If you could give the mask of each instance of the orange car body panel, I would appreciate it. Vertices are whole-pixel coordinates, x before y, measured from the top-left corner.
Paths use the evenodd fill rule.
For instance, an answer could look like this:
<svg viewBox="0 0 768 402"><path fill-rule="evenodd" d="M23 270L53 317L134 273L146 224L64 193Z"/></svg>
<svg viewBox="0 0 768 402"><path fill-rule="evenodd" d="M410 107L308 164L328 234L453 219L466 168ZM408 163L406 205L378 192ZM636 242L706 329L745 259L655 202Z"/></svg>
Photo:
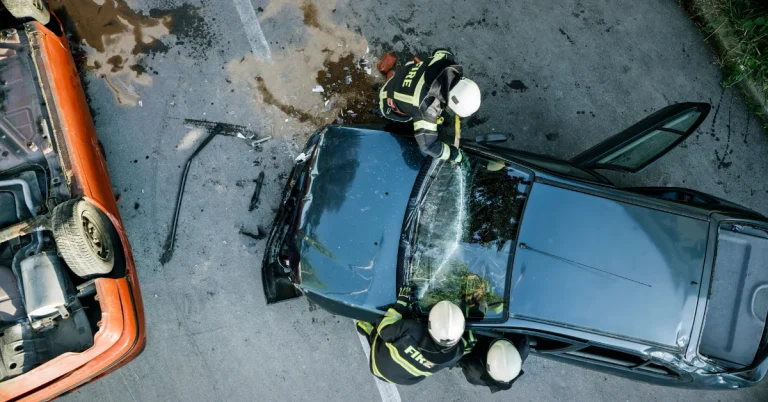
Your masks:
<svg viewBox="0 0 768 402"><path fill-rule="evenodd" d="M47 400L74 389L123 365L137 356L143 350L146 340L142 300L134 260L113 193L106 165L98 143L94 125L83 89L66 39L57 35L39 23L33 23L35 40L39 48L36 60L41 80L49 85L46 102L50 112L59 151L66 153L68 161L64 166L68 171L73 198L81 197L92 203L109 217L119 235L124 251L126 267L126 277L118 279L99 278L95 281L102 313L101 325L94 337L94 346L81 353L66 353L24 374L0 384L0 400Z"/></svg>

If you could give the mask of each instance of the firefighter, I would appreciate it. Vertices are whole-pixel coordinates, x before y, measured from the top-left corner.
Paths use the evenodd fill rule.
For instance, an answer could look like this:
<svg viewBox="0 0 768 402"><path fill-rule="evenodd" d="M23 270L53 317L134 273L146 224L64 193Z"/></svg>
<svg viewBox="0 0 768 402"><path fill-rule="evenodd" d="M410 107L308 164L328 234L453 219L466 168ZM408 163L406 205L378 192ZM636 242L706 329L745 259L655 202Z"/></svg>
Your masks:
<svg viewBox="0 0 768 402"><path fill-rule="evenodd" d="M492 393L510 389L515 381L523 375L522 365L529 353L530 348L528 338L524 336L514 338L514 343L506 338L497 339L481 337L477 340L477 344L473 351L465 356L458 362L468 382L475 385L487 386Z"/></svg>
<svg viewBox="0 0 768 402"><path fill-rule="evenodd" d="M388 63L384 68L380 67L387 57L386 55L379 64L379 70L388 76L388 80L380 91L379 102L380 112L388 119L400 122L413 122L414 134L420 148L425 154L439 159L460 162L462 158L462 152L454 146L438 141L438 122L444 109L448 106L458 117L465 118L471 116L479 109L481 101L480 89L474 81L463 77L463 70L461 65L456 64L452 53L446 50L436 50L431 57L423 61L417 59L395 70L393 76L390 70L394 62Z"/></svg>
<svg viewBox="0 0 768 402"><path fill-rule="evenodd" d="M400 290L396 304L389 308L385 315L375 327L370 323L357 321L358 330L367 336L371 344L370 369L375 376L385 381L405 385L415 384L442 369L453 367L465 354L470 352L475 341L471 330L464 338L465 328L465 319L459 307L448 301L441 301L434 305L429 314L428 324L417 321L411 309L411 291L409 287L405 287Z"/></svg>

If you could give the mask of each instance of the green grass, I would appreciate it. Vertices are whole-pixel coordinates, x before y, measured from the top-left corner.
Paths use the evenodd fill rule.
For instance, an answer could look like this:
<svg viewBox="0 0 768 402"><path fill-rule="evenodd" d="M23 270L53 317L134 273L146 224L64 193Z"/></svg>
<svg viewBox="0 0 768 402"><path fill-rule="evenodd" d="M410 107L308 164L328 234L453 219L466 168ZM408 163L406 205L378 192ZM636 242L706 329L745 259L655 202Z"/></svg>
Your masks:
<svg viewBox="0 0 768 402"><path fill-rule="evenodd" d="M707 40L713 43L718 50L719 62L724 72L723 87L729 87L735 85L739 85L746 91L749 105L764 122L764 128L768 129L768 117L765 113L765 106L768 102L768 0L681 0L705 34Z"/></svg>
<svg viewBox="0 0 768 402"><path fill-rule="evenodd" d="M768 91L768 3L764 0L714 0L713 5L719 12L720 17L716 17L703 28L707 35L713 35L720 30L729 30L736 42L724 50L721 56L725 73L724 85L729 86L740 83L746 79L752 79L761 86L764 91Z"/></svg>

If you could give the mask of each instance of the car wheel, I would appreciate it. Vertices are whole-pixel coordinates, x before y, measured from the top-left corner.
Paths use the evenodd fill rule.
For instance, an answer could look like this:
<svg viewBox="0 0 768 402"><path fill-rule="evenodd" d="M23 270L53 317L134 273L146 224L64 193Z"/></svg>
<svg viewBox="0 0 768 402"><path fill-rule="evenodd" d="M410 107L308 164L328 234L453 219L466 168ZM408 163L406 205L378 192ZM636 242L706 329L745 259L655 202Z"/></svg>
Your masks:
<svg viewBox="0 0 768 402"><path fill-rule="evenodd" d="M110 234L112 230L111 224L94 206L83 200L71 200L56 207L53 212L52 222L54 238L60 254L73 272L82 279L110 273L115 265L115 250Z"/></svg>
<svg viewBox="0 0 768 402"><path fill-rule="evenodd" d="M0 0L8 11L17 19L33 19L44 25L48 24L50 20L50 13L44 0Z"/></svg>

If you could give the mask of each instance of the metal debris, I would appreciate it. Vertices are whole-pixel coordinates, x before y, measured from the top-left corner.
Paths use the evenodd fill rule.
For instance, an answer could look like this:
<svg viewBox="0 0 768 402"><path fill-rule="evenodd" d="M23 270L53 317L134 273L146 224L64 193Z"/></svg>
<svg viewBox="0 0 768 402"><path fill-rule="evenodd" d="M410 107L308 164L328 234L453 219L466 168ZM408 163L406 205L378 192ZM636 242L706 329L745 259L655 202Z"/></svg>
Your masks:
<svg viewBox="0 0 768 402"><path fill-rule="evenodd" d="M243 230L244 229L240 227L239 234L250 238L256 240L261 240L265 238L266 238L266 232L259 226L257 226L257 232L255 233Z"/></svg>
<svg viewBox="0 0 768 402"><path fill-rule="evenodd" d="M179 218L186 182L192 162L197 156L215 137L220 135L234 137L241 137L252 138L257 134L243 126L224 123L220 123L203 120L185 119L184 122L185 126L190 127L202 128L208 132L208 136L202 141L191 155L187 158L182 174L177 194L175 209L170 229L164 245L164 249L159 261L163 266L172 259L174 251Z"/></svg>
<svg viewBox="0 0 768 402"><path fill-rule="evenodd" d="M184 125L188 128L200 128L209 131L209 132L215 129L218 131L218 135L223 135L235 137L238 137L238 134L245 136L247 139L254 138L257 134L256 132L245 126L226 123L216 122L206 120L184 119Z"/></svg>
<svg viewBox="0 0 768 402"><path fill-rule="evenodd" d="M252 142L252 146L255 146L263 143L271 139L272 138L271 136L267 136L267 137L262 138Z"/></svg>
<svg viewBox="0 0 768 402"><path fill-rule="evenodd" d="M257 208L261 191L265 177L264 173L262 170L255 181L256 185L253 195L250 202L248 211L250 212Z"/></svg>

